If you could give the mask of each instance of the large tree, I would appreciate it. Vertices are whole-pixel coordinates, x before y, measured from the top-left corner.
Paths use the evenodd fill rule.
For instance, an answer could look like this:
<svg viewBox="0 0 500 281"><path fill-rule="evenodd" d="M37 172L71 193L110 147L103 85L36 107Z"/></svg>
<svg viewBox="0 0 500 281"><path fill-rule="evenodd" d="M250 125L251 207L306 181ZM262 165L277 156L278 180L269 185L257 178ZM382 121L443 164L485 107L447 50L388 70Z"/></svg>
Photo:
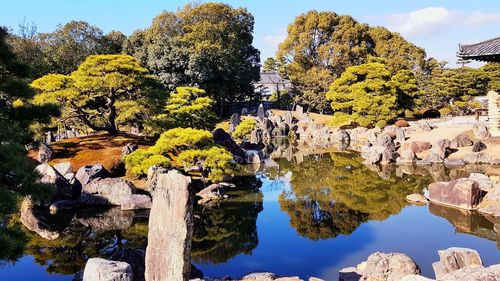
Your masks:
<svg viewBox="0 0 500 281"><path fill-rule="evenodd" d="M236 9L226 4L218 3L207 3L199 5L189 4L176 13L165 12L154 19L151 27L143 31L136 32L125 44L125 51L144 61L148 67L171 90L179 86L194 86L204 89L217 103L221 110L226 103L245 99L254 93L252 82L259 79L259 51L252 46L254 21L253 16L245 9L240 8Z"/></svg>
<svg viewBox="0 0 500 281"><path fill-rule="evenodd" d="M167 98L158 94L155 81L148 74L148 70L142 67L136 59L128 55L92 55L87 58L72 75L54 74L49 74L32 82L32 86L40 92L34 99L40 103L56 103L61 105L64 110L65 118L76 118L92 129L98 131L106 131L113 134L118 132L117 123L125 124L133 122L140 122L143 116L162 105L161 100Z"/></svg>
<svg viewBox="0 0 500 281"><path fill-rule="evenodd" d="M332 12L310 11L297 17L293 23L289 25L287 38L280 44L277 54L277 60L285 62L287 74L299 92L296 101L312 110L323 111L328 105L325 101L325 94L328 90L329 85L336 79L350 66L366 63L370 55L376 56L385 59L391 74L403 69L412 70L419 69L424 62L425 51L408 42L398 34L389 31L382 27L372 27L358 22L350 16L342 16Z"/></svg>
<svg viewBox="0 0 500 281"><path fill-rule="evenodd" d="M71 21L64 25L59 25L55 31L46 33L37 33L36 25L24 23L20 25L19 34L10 36L9 42L20 61L30 66L32 71L30 76L36 78L49 73L57 73L68 74L77 69L87 56L95 54L116 54L121 53L123 41L127 38L121 32L115 31L106 34L99 28L83 21Z"/></svg>
<svg viewBox="0 0 500 281"><path fill-rule="evenodd" d="M35 121L42 122L48 121L49 114L57 114L57 108L44 106L36 106L29 102L35 93L24 80L29 72L25 65L21 64L17 59L6 42L7 32L5 28L0 28L0 120L1 124L0 129L0 246L2 250L0 254L0 264L6 261L15 261L22 253L25 241L21 231L8 223L9 216L16 208L16 200L19 195L32 195L34 199L46 199L51 195L52 187L45 185L35 184L38 177L34 171L34 165L27 159L27 151L24 145L30 144L32 140L32 135L29 129L30 124Z"/></svg>

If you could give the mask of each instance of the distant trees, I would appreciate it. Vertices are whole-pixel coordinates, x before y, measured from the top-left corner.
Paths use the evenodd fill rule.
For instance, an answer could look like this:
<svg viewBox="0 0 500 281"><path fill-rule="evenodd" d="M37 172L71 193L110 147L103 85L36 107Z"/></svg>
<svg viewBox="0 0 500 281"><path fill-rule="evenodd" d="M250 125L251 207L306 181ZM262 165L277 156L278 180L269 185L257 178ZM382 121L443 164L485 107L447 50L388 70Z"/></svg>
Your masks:
<svg viewBox="0 0 500 281"><path fill-rule="evenodd" d="M151 26L145 30L136 32L124 43L124 51L142 61L160 80L168 89L172 90L179 86L195 86L206 90L207 94L214 99L220 108L227 103L246 99L254 93L252 82L259 79L259 70L260 66L259 51L252 46L254 21L253 16L244 9L240 8L236 9L221 3L208 3L199 5L190 4L175 13L165 12L155 18Z"/></svg>
<svg viewBox="0 0 500 281"><path fill-rule="evenodd" d="M324 96L331 83L336 79L350 66L366 63L369 56L376 56L385 59L389 72L394 73L402 69L412 70L420 67L425 57L425 51L406 41L400 35L393 33L382 27L373 28L358 22L349 16L340 16L333 12L324 12L310 11L297 17L293 23L289 25L287 38L280 44L276 59L284 62L287 74L299 92L296 98L298 103L306 106L311 110L324 111L328 105Z"/></svg>
<svg viewBox="0 0 500 281"><path fill-rule="evenodd" d="M114 134L118 132L117 124L140 123L151 116L154 109L158 109L161 104L158 100L165 99L159 93L154 79L148 75L148 70L142 67L136 59L127 55L91 55L71 75L57 74L49 74L32 82L32 86L40 92L35 97L35 101L41 104L56 104L61 105L65 119L76 118L92 129L98 131L102 130Z"/></svg>
<svg viewBox="0 0 500 281"><path fill-rule="evenodd" d="M19 35L9 35L9 41L13 51L20 61L30 66L32 71L30 77L37 78L49 73L55 73L68 74L77 69L80 64L90 55L99 54L116 54L121 53L122 45L126 37L121 32L113 31L104 35L102 30L83 21L71 21L64 25L60 25L55 31L47 33L38 33L35 24L23 23L20 27Z"/></svg>

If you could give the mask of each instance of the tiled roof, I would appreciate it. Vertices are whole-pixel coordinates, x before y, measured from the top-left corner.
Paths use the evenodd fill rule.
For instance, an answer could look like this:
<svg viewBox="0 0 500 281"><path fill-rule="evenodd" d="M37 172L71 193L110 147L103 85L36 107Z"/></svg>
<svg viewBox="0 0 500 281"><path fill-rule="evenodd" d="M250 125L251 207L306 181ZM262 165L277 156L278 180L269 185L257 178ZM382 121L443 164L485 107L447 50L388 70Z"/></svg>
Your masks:
<svg viewBox="0 0 500 281"><path fill-rule="evenodd" d="M290 83L290 81L285 79L282 79L279 75L278 73L272 72L261 72L260 75L260 80L256 83L259 84L286 84Z"/></svg>
<svg viewBox="0 0 500 281"><path fill-rule="evenodd" d="M459 57L472 59L476 58L482 60L487 60L487 57L492 56L496 56L500 55L500 37L499 37L481 42L475 44L465 45L459 45L459 50L458 55Z"/></svg>

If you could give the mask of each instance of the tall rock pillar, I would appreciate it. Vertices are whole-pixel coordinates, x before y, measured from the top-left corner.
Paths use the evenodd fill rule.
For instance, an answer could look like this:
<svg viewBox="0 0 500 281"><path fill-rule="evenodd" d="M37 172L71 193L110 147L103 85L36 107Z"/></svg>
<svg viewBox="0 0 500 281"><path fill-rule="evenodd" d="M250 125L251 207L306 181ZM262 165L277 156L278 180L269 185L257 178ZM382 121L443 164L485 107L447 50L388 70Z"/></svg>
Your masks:
<svg viewBox="0 0 500 281"><path fill-rule="evenodd" d="M488 115L489 119L488 124L490 128L490 132L492 137L500 137L500 104L499 95L498 93L494 91L490 91L487 96L488 98Z"/></svg>

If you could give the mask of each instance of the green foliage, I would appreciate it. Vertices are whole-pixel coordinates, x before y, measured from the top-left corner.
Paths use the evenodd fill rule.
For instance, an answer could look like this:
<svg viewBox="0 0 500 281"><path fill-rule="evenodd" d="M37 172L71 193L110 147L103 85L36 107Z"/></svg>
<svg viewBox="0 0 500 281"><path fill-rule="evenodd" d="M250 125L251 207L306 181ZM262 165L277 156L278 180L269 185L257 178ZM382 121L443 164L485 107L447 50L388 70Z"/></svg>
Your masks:
<svg viewBox="0 0 500 281"><path fill-rule="evenodd" d="M450 116L452 112L452 111L449 107L445 107L440 109L439 110L439 111L442 117L443 116Z"/></svg>
<svg viewBox="0 0 500 281"><path fill-rule="evenodd" d="M215 126L217 119L217 115L211 110L215 103L211 98L207 96L205 91L197 88L187 87L177 87L174 92L171 93L166 105L165 110L164 118L166 117L172 119L174 127L188 127L200 129L212 130Z"/></svg>
<svg viewBox="0 0 500 281"><path fill-rule="evenodd" d="M373 62L361 65L349 67L341 76L341 77L333 82L327 95L327 98L332 101L332 108L335 112L332 121L334 125L341 125L352 121L364 126L372 126L381 121L389 121L395 118L399 112L397 101L396 86L391 81L391 74L385 65L377 62Z"/></svg>
<svg viewBox="0 0 500 281"><path fill-rule="evenodd" d="M202 166L207 170L208 174L208 179L214 182L218 182L222 181L229 176L234 176L234 168L232 162L233 158L232 154L225 149L221 147L214 146L207 149L191 149L183 151L179 154L177 161L187 168L195 165L198 163L202 163Z"/></svg>
<svg viewBox="0 0 500 281"><path fill-rule="evenodd" d="M254 21L253 17L247 10L240 8L236 9L226 4L220 3L206 3L204 4L189 4L175 13L165 12L154 18L151 26L145 30L134 33L124 45L126 52L143 61L169 90L173 90L177 87L182 85L197 86L207 91L208 95L216 101L219 106L225 103L244 99L254 94L252 82L259 79L260 62L259 51L252 46Z"/></svg>
<svg viewBox="0 0 500 281"><path fill-rule="evenodd" d="M159 86L148 74L147 70L141 66L137 60L127 55L91 55L83 62L78 69L70 75L56 74L49 74L32 82L32 86L40 92L34 99L40 104L53 103L60 105L63 110L63 118L68 119L77 119L95 131L103 130L113 134L118 132L117 125L144 124L148 116L158 111L162 101L167 96L159 94Z"/></svg>
<svg viewBox="0 0 500 281"><path fill-rule="evenodd" d="M296 102L306 106L313 110L322 111L328 106L325 96L331 83L340 76L348 67L367 63L370 56L376 56L384 59L387 63L389 72L393 74L402 69L411 70L418 68L425 58L425 51L408 42L397 33L393 33L382 27L376 27L372 28L365 24L360 23L349 16L340 16L333 12L326 12L310 11L297 17L293 23L289 25L287 38L279 46L277 57L278 61L288 62L285 66L287 74L299 92L296 98Z"/></svg>
<svg viewBox="0 0 500 281"><path fill-rule="evenodd" d="M488 90L497 91L495 92L500 93L500 63L489 63L480 68L485 72L489 79L488 88Z"/></svg>
<svg viewBox="0 0 500 281"><path fill-rule="evenodd" d="M150 147L146 150L142 149L137 150L125 157L124 161L126 166L127 174L137 178L141 177L147 174L147 170L153 165L158 165L166 167L170 166L172 159L180 166L189 167L196 165L201 165L209 180L216 181L221 181L227 176L234 174L233 158L232 154L223 148L214 145L210 131L190 128L175 128L164 132L157 141L155 145Z"/></svg>
<svg viewBox="0 0 500 281"><path fill-rule="evenodd" d="M245 119L236 127L234 133L233 131L232 136L235 138L242 139L247 136L254 130L257 125L256 121L254 119L250 118L249 119Z"/></svg>
<svg viewBox="0 0 500 281"><path fill-rule="evenodd" d="M280 90L280 95L279 99L280 105L281 107L290 108L292 107L294 103L294 99L291 92L290 91L282 90L281 92ZM278 93L275 91L274 91L269 98L269 101L276 102L278 101Z"/></svg>
<svg viewBox="0 0 500 281"><path fill-rule="evenodd" d="M142 149L138 149L129 155L125 157L125 166L127 174L135 178L139 178L144 175L146 175L149 168L154 165L160 166L166 168L170 167L171 162L170 159L162 155L152 153Z"/></svg>

